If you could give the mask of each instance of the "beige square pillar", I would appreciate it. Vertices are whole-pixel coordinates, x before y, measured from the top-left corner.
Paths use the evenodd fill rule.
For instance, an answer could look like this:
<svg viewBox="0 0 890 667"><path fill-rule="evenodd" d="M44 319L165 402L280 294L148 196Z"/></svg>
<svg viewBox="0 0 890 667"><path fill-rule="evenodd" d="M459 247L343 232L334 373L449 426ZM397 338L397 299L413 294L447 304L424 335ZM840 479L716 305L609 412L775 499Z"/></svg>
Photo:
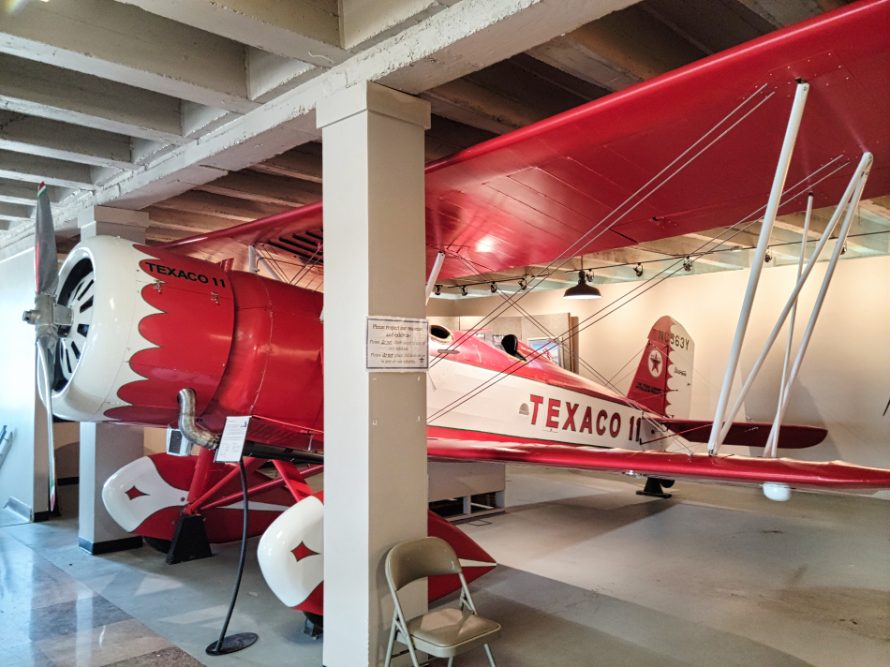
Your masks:
<svg viewBox="0 0 890 667"><path fill-rule="evenodd" d="M104 423L82 423L80 427L79 480L79 521L78 536L80 546L91 553L98 554L141 546L142 540L121 528L107 513L101 497L102 486L111 475L125 465L144 455L143 428ZM81 214L78 220L82 239L103 235L116 236L143 244L149 220L148 213L105 207L95 207Z"/></svg>
<svg viewBox="0 0 890 667"><path fill-rule="evenodd" d="M377 664L382 660L391 611L383 570L384 555L395 542L426 535L427 470L426 463L426 380L423 372L383 373L366 371L366 328L368 315L425 318L424 130L429 127L430 113L428 103L373 83L361 82L319 103L316 122L323 131L323 160L325 271L324 329L325 457L325 593L324 664L328 667L354 667ZM419 586L411 592L410 614L426 610L426 592Z"/></svg>

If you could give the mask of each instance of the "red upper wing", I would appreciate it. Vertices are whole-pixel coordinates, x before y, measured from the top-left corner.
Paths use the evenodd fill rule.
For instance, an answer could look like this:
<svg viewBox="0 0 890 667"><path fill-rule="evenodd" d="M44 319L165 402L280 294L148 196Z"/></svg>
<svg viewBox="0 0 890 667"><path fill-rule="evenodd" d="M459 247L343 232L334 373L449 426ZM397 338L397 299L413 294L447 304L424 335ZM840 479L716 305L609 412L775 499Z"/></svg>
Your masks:
<svg viewBox="0 0 890 667"><path fill-rule="evenodd" d="M615 223L615 210L628 200L636 206L619 221L571 250L571 254L618 247L735 223L756 217L758 208L765 203L797 78L808 80L811 90L787 184L800 184L782 211L802 210L807 190L815 190L817 206L835 204L862 150L874 152L875 163L865 197L890 193L890 85L890 1L860 2L776 32L428 165L426 181L428 263L441 248L451 253L440 275L445 278L551 261L600 222ZM216 259L244 254L244 244L273 240L282 235L322 227L320 203L269 218L171 244L171 248ZM645 198L634 194L743 100L759 89L751 105L767 100L675 177ZM844 167L826 180L808 176L831 161Z"/></svg>

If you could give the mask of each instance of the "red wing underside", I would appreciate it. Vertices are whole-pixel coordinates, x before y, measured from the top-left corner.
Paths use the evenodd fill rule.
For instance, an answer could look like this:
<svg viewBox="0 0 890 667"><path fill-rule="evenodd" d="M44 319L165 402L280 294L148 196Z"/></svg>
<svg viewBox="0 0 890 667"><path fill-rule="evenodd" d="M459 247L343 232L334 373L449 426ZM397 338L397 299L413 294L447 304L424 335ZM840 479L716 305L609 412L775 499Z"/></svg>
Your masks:
<svg viewBox="0 0 890 667"><path fill-rule="evenodd" d="M320 444L323 440L323 432L291 422L254 415L250 419L247 434L248 439L265 444L296 449L310 449L315 444Z"/></svg>
<svg viewBox="0 0 890 667"><path fill-rule="evenodd" d="M464 440L453 438L430 438L428 442L428 452L431 457L439 459L506 462L570 468L597 471L626 472L670 478L695 478L753 484L768 482L784 483L792 487L815 488L890 488L890 471L835 462L808 462L785 459L771 459L729 455L719 455L648 452L564 445Z"/></svg>
<svg viewBox="0 0 890 667"><path fill-rule="evenodd" d="M816 446L824 440L829 432L824 428L802 425L782 425L780 430L778 447L784 449L800 449ZM724 440L727 445L754 447L764 447L772 427L772 423L756 422L734 422ZM661 418L654 420L669 428L673 432L692 442L703 443L708 441L713 421L701 420Z"/></svg>
<svg viewBox="0 0 890 667"><path fill-rule="evenodd" d="M787 185L796 195L785 202L781 212L803 210L805 193L813 189L818 207L835 204L862 151L871 150L876 158L865 197L890 193L890 86L890 2L860 2L771 34L432 163L426 167L427 245L428 265L440 249L449 253L440 277L448 278L552 261L590 229L598 229L570 254L621 247L755 219L768 193L797 78L812 84ZM210 259L245 258L246 245L270 243L294 233L322 228L321 203L168 245L169 249ZM742 109L699 147L727 129L727 133L666 184L657 174L748 98Z"/></svg>

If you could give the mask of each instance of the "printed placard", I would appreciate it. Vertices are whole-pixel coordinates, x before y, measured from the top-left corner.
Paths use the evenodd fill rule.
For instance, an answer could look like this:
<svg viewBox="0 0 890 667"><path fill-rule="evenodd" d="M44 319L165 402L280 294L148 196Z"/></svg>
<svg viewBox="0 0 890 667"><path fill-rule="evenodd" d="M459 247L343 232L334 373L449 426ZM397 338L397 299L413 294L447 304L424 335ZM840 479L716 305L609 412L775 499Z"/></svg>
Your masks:
<svg viewBox="0 0 890 667"><path fill-rule="evenodd" d="M242 456L246 438L250 417L248 416L230 416L226 418L226 422L222 436L214 458L215 462L238 462Z"/></svg>
<svg viewBox="0 0 890 667"><path fill-rule="evenodd" d="M425 319L402 318L375 316L368 316L367 323L366 368L370 371L408 372L415 371L426 371L428 367L428 336L429 322Z"/></svg>

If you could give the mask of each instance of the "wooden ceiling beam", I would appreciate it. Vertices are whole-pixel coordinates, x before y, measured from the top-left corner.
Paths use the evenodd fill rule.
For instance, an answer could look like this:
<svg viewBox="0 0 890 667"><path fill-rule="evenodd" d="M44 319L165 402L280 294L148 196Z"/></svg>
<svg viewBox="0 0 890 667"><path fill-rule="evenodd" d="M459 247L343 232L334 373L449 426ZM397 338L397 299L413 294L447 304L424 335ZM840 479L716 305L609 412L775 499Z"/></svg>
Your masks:
<svg viewBox="0 0 890 667"><path fill-rule="evenodd" d="M846 4L843 0L734 0L740 5L766 22L773 28L778 28L793 24L827 11L838 8Z"/></svg>
<svg viewBox="0 0 890 667"><path fill-rule="evenodd" d="M286 209L286 206L262 203L218 195L212 193L193 190L160 202L155 206L159 208L212 216L238 222L250 221L279 213Z"/></svg>
<svg viewBox="0 0 890 667"><path fill-rule="evenodd" d="M635 81L642 81L689 63L705 55L702 51L675 33L664 30L664 25L638 4L605 16L599 20L591 22L566 36L612 66L614 70L626 73Z"/></svg>
<svg viewBox="0 0 890 667"><path fill-rule="evenodd" d="M532 109L518 105L515 101L466 79L458 79L422 93L421 97L429 101L433 114L495 134L502 134L531 124L546 117L546 114L537 113Z"/></svg>
<svg viewBox="0 0 890 667"><path fill-rule="evenodd" d="M321 200L322 190L320 184L295 178L273 175L250 170L243 170L225 176L209 183L198 186L197 190L233 198L288 207L295 207Z"/></svg>
<svg viewBox="0 0 890 667"><path fill-rule="evenodd" d="M252 169L262 173L290 177L321 184L322 180L321 143L312 142L300 146L254 165Z"/></svg>
<svg viewBox="0 0 890 667"><path fill-rule="evenodd" d="M705 54L715 53L758 37L776 29L768 21L736 0L689 0L679 3L668 0L647 0L640 6L665 26Z"/></svg>
<svg viewBox="0 0 890 667"><path fill-rule="evenodd" d="M149 213L150 223L149 227L162 227L169 230L181 231L187 236L228 228L234 224L232 219L204 213L205 214L163 208L152 206L145 209Z"/></svg>
<svg viewBox="0 0 890 667"><path fill-rule="evenodd" d="M430 129L426 132L425 151L425 158L428 162L442 158L497 136L496 134L467 125L441 116L433 115Z"/></svg>

